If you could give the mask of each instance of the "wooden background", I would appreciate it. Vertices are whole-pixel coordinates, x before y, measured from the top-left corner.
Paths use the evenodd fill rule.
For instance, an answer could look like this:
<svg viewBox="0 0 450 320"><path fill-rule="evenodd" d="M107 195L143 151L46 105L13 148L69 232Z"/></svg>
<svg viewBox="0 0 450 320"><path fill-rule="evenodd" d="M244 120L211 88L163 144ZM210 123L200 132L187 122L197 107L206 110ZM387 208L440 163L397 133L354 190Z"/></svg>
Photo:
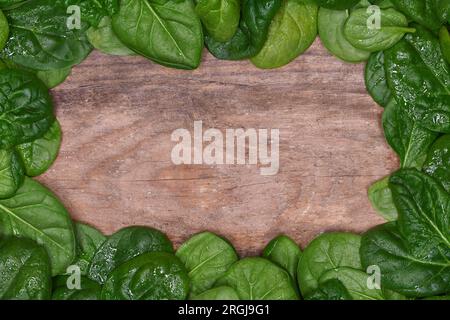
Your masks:
<svg viewBox="0 0 450 320"><path fill-rule="evenodd" d="M139 57L111 57L95 52L82 64L76 67L68 81L53 91L58 116L64 134L61 152L54 166L40 179L60 197L75 219L89 223L108 233L129 225L147 225L162 229L178 245L195 232L210 230L228 237L242 255L257 254L271 238L281 233L288 234L304 246L315 236L323 231L344 230L359 232L383 221L370 206L366 194L369 184L398 168L398 160L385 142L380 124L381 108L374 103L366 92L363 80L363 65L346 64L329 55L318 40L309 51L285 68L269 71L258 70L248 62L218 61L205 52L201 68L195 71L183 71L164 68ZM280 129L280 170L277 176L261 176L257 166L222 166L173 165L170 156L175 143L171 141L172 130L186 128L192 131L194 120L202 120L205 128L265 128Z"/></svg>

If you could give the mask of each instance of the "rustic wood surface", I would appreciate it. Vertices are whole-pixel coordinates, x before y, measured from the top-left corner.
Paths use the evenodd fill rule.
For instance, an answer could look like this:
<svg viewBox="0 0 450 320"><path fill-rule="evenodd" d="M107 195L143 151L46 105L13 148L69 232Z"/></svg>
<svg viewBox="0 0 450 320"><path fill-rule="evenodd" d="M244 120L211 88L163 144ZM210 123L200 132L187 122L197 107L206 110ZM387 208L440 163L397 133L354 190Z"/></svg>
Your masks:
<svg viewBox="0 0 450 320"><path fill-rule="evenodd" d="M366 92L363 79L363 65L346 64L329 55L318 40L309 51L287 67L270 71L258 70L248 62L233 62L219 61L205 53L202 66L197 71L183 71L164 68L139 57L111 57L95 52L83 63L75 68L68 81L53 91L59 120L64 132L62 148L58 159L51 169L39 179L52 189L63 201L75 219L89 223L108 233L129 225L147 225L162 229L177 245L196 232L210 230L228 237L242 255L257 254L271 238L281 233L288 234L304 246L316 235L325 231L343 230L360 232L383 221L371 208L366 195L368 185L398 168L398 160L385 142L380 124L381 108L374 103ZM257 166L235 166L173 165L170 156L175 143L170 140L172 131L179 128L192 130L194 120L202 120L205 128L280 128L280 172L274 176L261 176Z"/></svg>

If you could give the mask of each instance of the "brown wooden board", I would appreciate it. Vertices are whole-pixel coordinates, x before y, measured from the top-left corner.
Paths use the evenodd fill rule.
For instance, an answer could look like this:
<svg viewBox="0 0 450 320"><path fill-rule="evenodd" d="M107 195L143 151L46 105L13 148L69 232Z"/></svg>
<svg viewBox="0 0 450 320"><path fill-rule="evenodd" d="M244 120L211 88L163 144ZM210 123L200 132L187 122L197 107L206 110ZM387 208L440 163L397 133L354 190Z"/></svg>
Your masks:
<svg viewBox="0 0 450 320"><path fill-rule="evenodd" d="M159 66L139 57L114 57L95 52L83 63L75 68L67 81L53 91L58 117L63 129L62 151L53 167L39 179L59 196L68 208L74 219L89 223L108 233L129 225L147 225L162 229L177 245L196 232L210 230L227 237L242 255L258 254L269 240L280 233L288 234L304 246L315 236L323 231L342 230L360 232L384 221L372 209L367 198L367 189L372 182L387 175L398 167L398 160L385 141L380 124L381 108L377 106L366 92L363 79L364 64L348 64L330 56L318 40L308 52L286 67L275 70L259 70L247 62L218 61L206 52L201 67L194 71L174 70ZM261 176L257 166L227 165L214 166L198 165L175 166L171 161L171 150L176 143L171 141L171 133L178 128L192 129L194 120L202 120L204 128L255 128L280 129L280 172L274 176Z"/></svg>

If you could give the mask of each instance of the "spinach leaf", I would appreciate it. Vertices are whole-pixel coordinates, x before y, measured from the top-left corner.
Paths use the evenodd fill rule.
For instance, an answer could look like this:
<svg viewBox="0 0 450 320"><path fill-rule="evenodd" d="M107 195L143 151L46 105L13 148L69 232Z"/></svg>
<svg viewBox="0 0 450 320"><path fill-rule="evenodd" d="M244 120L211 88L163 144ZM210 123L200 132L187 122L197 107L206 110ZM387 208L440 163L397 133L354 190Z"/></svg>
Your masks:
<svg viewBox="0 0 450 320"><path fill-rule="evenodd" d="M389 186L392 191L394 202L399 213L398 222L398 228L413 255L419 258L429 259L434 254L440 257L448 262L450 257L450 196L443 188L440 183L433 178L416 170L408 169L404 169L395 173L391 176Z"/></svg>
<svg viewBox="0 0 450 320"><path fill-rule="evenodd" d="M219 279L216 284L218 286L228 286L234 289L241 300L295 300L299 298L297 293L293 285L290 275L284 270L266 259L257 257L245 258L233 264L222 278Z"/></svg>
<svg viewBox="0 0 450 320"><path fill-rule="evenodd" d="M28 0L0 0L0 9L9 9L19 5Z"/></svg>
<svg viewBox="0 0 450 320"><path fill-rule="evenodd" d="M266 247L263 252L263 257L266 258L286 270L294 281L294 283L297 283L297 269L300 257L302 253L298 245L290 238L284 235L282 235L273 239Z"/></svg>
<svg viewBox="0 0 450 320"><path fill-rule="evenodd" d="M361 270L361 264L359 255L359 251L361 238L360 236L347 233L338 233L334 232L320 235L312 241L305 249L301 257L299 262L297 275L300 289L303 296L307 296L316 290L319 285L319 279L326 271L346 266Z"/></svg>
<svg viewBox="0 0 450 320"><path fill-rule="evenodd" d="M363 271L347 267L339 267L335 269L329 270L323 274L320 278L320 283L324 283L331 280L336 279L340 281L344 286L347 290L353 300L384 300L385 298L381 289L371 288L368 287L368 281L369 275Z"/></svg>
<svg viewBox="0 0 450 320"><path fill-rule="evenodd" d="M87 278L82 276L80 280L81 289L69 289L68 286L67 281L69 277L64 275L62 276L58 276L53 279L53 287L52 300L99 300L101 293L101 287L98 283Z"/></svg>
<svg viewBox="0 0 450 320"><path fill-rule="evenodd" d="M443 186L447 192L450 192L450 135L444 135L439 138L431 147L428 154L423 170L429 175L440 181Z"/></svg>
<svg viewBox="0 0 450 320"><path fill-rule="evenodd" d="M267 39L270 25L273 19L281 7L283 0L242 0L241 15L241 20L238 29L232 38L228 41L224 43L215 40L206 33L205 40L206 44L210 52L216 57L220 59L231 60L240 60L250 58L259 53L263 47Z"/></svg>
<svg viewBox="0 0 450 320"><path fill-rule="evenodd" d="M87 36L90 42L94 48L104 53L112 55L135 55L135 53L124 45L118 38L114 32L112 28L111 19L110 17L104 17L101 21L97 27L93 27L89 28L87 32Z"/></svg>
<svg viewBox="0 0 450 320"><path fill-rule="evenodd" d="M165 234L159 231L148 227L133 226L124 228L110 236L96 252L93 257L89 268L88 277L102 284L105 282L108 276L116 267L141 254L148 252L155 252L157 251L173 253L173 249L172 244Z"/></svg>
<svg viewBox="0 0 450 320"><path fill-rule="evenodd" d="M375 53L371 54L369 59L366 65L365 72L365 83L367 90L371 96L378 104L384 108L387 106L391 99L391 91L387 83L386 77L386 73L384 61L384 53L382 51Z"/></svg>
<svg viewBox="0 0 450 320"><path fill-rule="evenodd" d="M415 28L408 28L408 20L403 14L393 9L384 9L380 10L380 27L369 28L368 22L373 13L365 8L361 8L353 11L345 24L344 31L344 35L351 45L364 51L375 52L385 50L391 47L401 40L406 33L415 32Z"/></svg>
<svg viewBox="0 0 450 320"><path fill-rule="evenodd" d="M49 260L46 250L29 239L9 238L4 238L0 240L0 300L23 300L27 299L38 300L49 299L51 294L51 274Z"/></svg>
<svg viewBox="0 0 450 320"><path fill-rule="evenodd" d="M337 10L342 10L349 9L353 7L361 1L359 0L313 0L312 2L316 3L318 6L330 9Z"/></svg>
<svg viewBox="0 0 450 320"><path fill-rule="evenodd" d="M42 137L30 142L16 146L16 151L22 160L25 171L28 176L37 176L48 170L55 160L58 154L61 142L61 129L58 121L56 120L46 133Z"/></svg>
<svg viewBox="0 0 450 320"><path fill-rule="evenodd" d="M319 285L318 289L311 294L304 299L306 300L352 300L352 296L351 296L346 288L339 279L331 279L324 282Z"/></svg>
<svg viewBox="0 0 450 320"><path fill-rule="evenodd" d="M84 60L91 51L91 47L85 34L88 25L82 22L81 29L74 29L70 30L67 25L68 16L66 12L66 7L60 1L46 0L35 0L26 2L26 3L15 9L4 12L9 22L10 30L10 36L2 55L3 58L9 59L13 62L24 67L36 70L42 70L65 69L77 64Z"/></svg>
<svg viewBox="0 0 450 320"><path fill-rule="evenodd" d="M0 148L10 148L16 145L32 141L39 138L47 132L54 120L53 109L53 105L47 89L44 84L33 75L24 71L8 69L2 69L0 72L0 104Z"/></svg>
<svg viewBox="0 0 450 320"><path fill-rule="evenodd" d="M195 296L190 300L239 300L239 298L236 292L233 288L225 286L221 286L206 291L196 296Z"/></svg>
<svg viewBox="0 0 450 320"><path fill-rule="evenodd" d="M380 7L381 9L394 8L394 5L391 0L371 0L371 3Z"/></svg>
<svg viewBox="0 0 450 320"><path fill-rule="evenodd" d="M361 258L364 268L371 266L379 266L381 273L381 281L382 287L399 292L410 297L421 297L449 292L450 288L450 266L449 259L436 254L436 250L431 251L428 256L416 256L411 253L400 233L397 229L395 223L388 223L376 227L368 231L362 236L361 249Z"/></svg>
<svg viewBox="0 0 450 320"><path fill-rule="evenodd" d="M204 232L194 236L184 243L175 254L183 263L188 270L191 281L191 295L197 295L209 289L213 286L217 279L221 277L238 258L234 248L225 240L209 232Z"/></svg>
<svg viewBox="0 0 450 320"><path fill-rule="evenodd" d="M237 31L240 19L240 0L197 0L195 10L211 38L219 42L225 42L231 39Z"/></svg>
<svg viewBox="0 0 450 320"><path fill-rule="evenodd" d="M89 266L95 254L100 247L105 242L106 238L101 232L94 228L88 225L80 223L76 223L75 226L76 243L77 253L77 258L73 264L73 265L77 265L80 269L82 274L87 274Z"/></svg>
<svg viewBox="0 0 450 320"><path fill-rule="evenodd" d="M47 251L50 258L52 275L65 273L67 267L73 260L75 256L75 239L73 226L68 213L64 207L52 192L37 182L29 178L25 178L24 182L13 197L0 200L0 236L14 236L30 238L43 246Z"/></svg>
<svg viewBox="0 0 450 320"><path fill-rule="evenodd" d="M199 66L203 47L203 35L201 23L195 12L192 0L173 1L165 0L122 0L120 4L119 12L113 16L112 25L114 32L125 45L134 51L160 64L170 67L185 69L194 69Z"/></svg>
<svg viewBox="0 0 450 320"><path fill-rule="evenodd" d="M70 68L67 68L63 69L59 69L44 71L38 71L36 72L36 76L50 89L54 88L63 83L70 74L72 69Z"/></svg>
<svg viewBox="0 0 450 320"><path fill-rule="evenodd" d="M260 52L255 56L251 60L254 65L260 68L267 69L280 67L288 64L309 48L314 41L317 35L317 23L318 7L310 3L297 0L288 0L283 2L281 8L275 16L270 26L267 39Z"/></svg>
<svg viewBox="0 0 450 320"><path fill-rule="evenodd" d="M102 299L107 300L182 300L187 298L189 287L189 278L186 270L181 261L172 254L161 252L152 252L140 255L118 266L110 275L104 285L101 295Z"/></svg>
<svg viewBox="0 0 450 320"><path fill-rule="evenodd" d="M0 198L7 198L13 196L16 192L18 188L22 185L25 175L25 171L18 155L14 150L0 150Z"/></svg>
<svg viewBox="0 0 450 320"><path fill-rule="evenodd" d="M3 50L4 46L5 46L8 39L9 33L9 27L8 22L5 16L1 10L0 11L0 51Z"/></svg>
<svg viewBox="0 0 450 320"><path fill-rule="evenodd" d="M430 32L423 27L416 25L417 32L413 34L409 34L394 47L385 51L385 60L387 75L389 86L393 92L394 96L401 107L405 109L411 117L424 127L437 132L450 132L450 67L446 62L442 53L438 39Z"/></svg>
<svg viewBox="0 0 450 320"><path fill-rule="evenodd" d="M445 20L444 19L442 8L441 6L442 0L419 0L421 1L413 0L391 0L397 9L404 13L412 20L432 30L437 30L441 27Z"/></svg>
<svg viewBox="0 0 450 320"><path fill-rule="evenodd" d="M386 139L390 145L400 157L402 168L414 168L421 169L427 156L428 150L437 137L437 133L431 131L423 127L416 121L411 118L395 100L392 100L386 107L382 119L382 123Z"/></svg>
<svg viewBox="0 0 450 320"><path fill-rule="evenodd" d="M345 24L349 16L349 10L332 10L320 7L318 15L318 32L322 43L330 53L342 60L353 63L365 61L370 57L370 52L356 48L348 42L344 34L344 30Z"/></svg>
<svg viewBox="0 0 450 320"><path fill-rule="evenodd" d="M440 43L443 54L447 62L450 63L450 34L447 28L448 27L442 27L439 34Z"/></svg>
<svg viewBox="0 0 450 320"><path fill-rule="evenodd" d="M368 192L368 196L370 201L372 205L380 215L388 221L393 221L397 220L398 215L397 210L394 204L391 191L388 184L389 182L389 177L388 177L376 182L369 188Z"/></svg>

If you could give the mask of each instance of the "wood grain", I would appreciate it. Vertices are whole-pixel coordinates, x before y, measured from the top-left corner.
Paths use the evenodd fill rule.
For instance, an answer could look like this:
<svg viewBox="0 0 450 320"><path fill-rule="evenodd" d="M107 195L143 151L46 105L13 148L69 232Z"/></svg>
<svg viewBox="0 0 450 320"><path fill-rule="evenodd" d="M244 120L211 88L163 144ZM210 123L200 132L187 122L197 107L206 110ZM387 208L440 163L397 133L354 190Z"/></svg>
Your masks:
<svg viewBox="0 0 450 320"><path fill-rule="evenodd" d="M183 71L164 68L139 57L111 57L95 52L83 63L75 68L69 80L53 91L57 112L64 134L61 152L54 166L39 179L53 190L63 201L75 219L89 223L108 233L129 225L147 225L162 229L178 245L195 232L210 230L228 237L242 255L257 254L271 238L281 233L289 234L304 247L314 236L324 231L341 230L360 232L383 221L371 208L366 195L368 185L398 168L398 160L385 142L380 125L381 108L374 103L366 92L363 79L363 65L346 64L329 55L317 41L309 51L285 68L267 71L257 69L248 62L219 61L206 53L201 67L195 71ZM180 128L192 129L194 120L202 120L205 128L257 128L280 129L280 172L274 176L260 176L258 166L221 165L217 166L191 165L176 166L172 164L170 156L174 144L170 137L173 130Z"/></svg>

